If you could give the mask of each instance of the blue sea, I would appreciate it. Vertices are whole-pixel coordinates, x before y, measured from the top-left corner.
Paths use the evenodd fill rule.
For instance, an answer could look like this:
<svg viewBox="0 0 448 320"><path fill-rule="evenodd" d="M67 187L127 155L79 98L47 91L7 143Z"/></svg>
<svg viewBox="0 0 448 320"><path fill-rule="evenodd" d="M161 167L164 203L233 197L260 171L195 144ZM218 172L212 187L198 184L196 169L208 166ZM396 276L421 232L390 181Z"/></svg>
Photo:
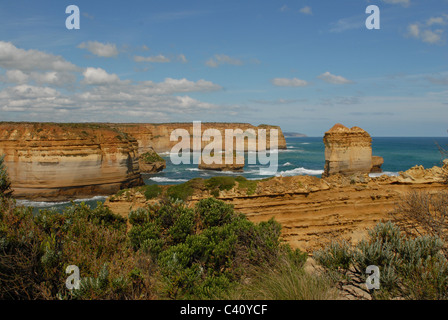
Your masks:
<svg viewBox="0 0 448 320"><path fill-rule="evenodd" d="M422 165L427 168L441 165L443 158L438 146L448 149L448 137L378 137L373 139L372 143L373 155L384 157L384 163L382 167L384 174L395 175L400 171L404 171L416 165ZM287 150L278 150L278 169L275 175L280 176L305 175L322 176L324 165L324 146L322 137L304 137L300 138L286 138ZM259 179L269 177L274 174L267 174L267 165L249 164L246 157L246 164L243 172L219 172L204 170L199 170L195 164L172 165L169 153L161 154L167 162L167 168L158 174L144 174L143 177L146 184L178 184L199 177L206 179L215 176L224 176L229 175L234 176L241 175L249 179ZM35 207L36 210L53 207L61 209L70 204L70 202L51 203L45 202L34 202L20 200L19 204ZM104 203L105 197L92 195L90 199L81 199L74 202L84 202L92 207L96 206L98 201Z"/></svg>

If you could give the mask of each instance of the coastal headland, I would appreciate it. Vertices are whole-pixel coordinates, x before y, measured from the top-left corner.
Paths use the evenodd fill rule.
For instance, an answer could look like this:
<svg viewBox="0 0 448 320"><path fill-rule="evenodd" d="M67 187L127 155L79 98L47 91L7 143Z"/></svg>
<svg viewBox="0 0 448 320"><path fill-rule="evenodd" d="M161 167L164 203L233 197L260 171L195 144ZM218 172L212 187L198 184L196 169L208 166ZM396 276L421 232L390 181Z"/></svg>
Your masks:
<svg viewBox="0 0 448 320"><path fill-rule="evenodd" d="M125 190L107 199L105 203L114 213L127 217L130 211L155 203L164 197L182 189L184 192L178 194L187 195L186 200L187 205L192 206L201 199L213 196L235 206L235 210L245 214L253 222L266 221L273 218L282 224L282 238L292 246L310 252L322 247L339 236L351 241L356 241L366 234L366 228L372 228L378 221L391 219L389 214L402 197L413 191L421 191L432 193L448 188L444 182L444 172L448 172L448 165L426 169L421 166L417 166L393 176L370 177L366 174L355 174L348 176L338 174L323 178L304 176L275 177L261 180L250 180L228 177L227 181L212 180L194 179L179 186L161 186L153 199L148 190L149 186Z"/></svg>
<svg viewBox="0 0 448 320"><path fill-rule="evenodd" d="M27 122L0 122L0 155L5 155L5 163L11 180L15 198L40 201L63 201L91 197L97 195L111 195L122 189L144 184L140 172L157 171L164 169L164 163L157 161L152 164L140 156L152 153L168 152L179 142L170 140L171 133L177 129L187 130L193 140L193 123L140 124L88 123L49 123ZM270 143L269 135L270 129L278 129L278 149L286 149L285 139L279 127L266 125L255 126L245 123L201 123L201 135L208 129L214 129L224 136L227 129L252 130L257 134L259 129L266 129L266 148L269 149ZM202 148L209 142L201 140ZM245 140L247 150L248 139Z"/></svg>

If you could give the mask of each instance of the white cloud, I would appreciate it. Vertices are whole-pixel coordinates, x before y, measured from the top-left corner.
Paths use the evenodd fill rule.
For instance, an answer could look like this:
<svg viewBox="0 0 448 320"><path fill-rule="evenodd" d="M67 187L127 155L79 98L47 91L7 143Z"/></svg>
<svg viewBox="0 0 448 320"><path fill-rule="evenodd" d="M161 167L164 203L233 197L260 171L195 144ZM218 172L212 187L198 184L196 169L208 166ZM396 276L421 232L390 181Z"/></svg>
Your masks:
<svg viewBox="0 0 448 320"><path fill-rule="evenodd" d="M383 0L383 2L390 4L399 4L403 6L404 7L408 7L410 4L410 0Z"/></svg>
<svg viewBox="0 0 448 320"><path fill-rule="evenodd" d="M3 119L17 120L52 121L107 121L111 122L132 121L140 122L179 121L188 121L198 117L220 113L225 114L230 110L218 105L191 97L187 94L191 92L202 93L222 90L221 86L210 81L202 79L194 81L183 78L179 79L167 78L162 82L121 80L117 74L108 72L104 69L94 67L80 68L68 62L61 57L49 54L36 50L25 50L17 48L10 43L0 42L0 67L6 69L4 74L0 74L0 79L6 86L0 89L0 113ZM59 88L68 83L73 84L81 84L77 90L64 90L69 88ZM176 57L181 62L186 60L185 56L181 55ZM77 72L81 73L81 80L77 82Z"/></svg>
<svg viewBox="0 0 448 320"><path fill-rule="evenodd" d="M43 71L49 70L66 72L79 71L79 68L73 64L65 60L63 57L45 53L41 51L30 49L31 50L26 50L15 47L12 43L8 42L0 41L0 67L7 69L14 69L22 71L22 72L38 70Z"/></svg>
<svg viewBox="0 0 448 320"><path fill-rule="evenodd" d="M444 15L442 16L429 18L425 23L421 23L417 22L408 25L408 31L407 35L413 38L418 39L426 43L431 44L442 44L444 41L442 37L444 33L444 29L440 28L442 26L448 23L448 15ZM440 27L437 29L432 29L431 27L436 25Z"/></svg>
<svg viewBox="0 0 448 320"><path fill-rule="evenodd" d="M161 63L166 63L170 62L170 59L160 54L161 55L153 56L144 57L142 56L134 56L134 61L137 62L142 62Z"/></svg>
<svg viewBox="0 0 448 320"><path fill-rule="evenodd" d="M185 56L184 54L179 54L178 56L178 60L182 62L183 63L187 63L188 61Z"/></svg>
<svg viewBox="0 0 448 320"><path fill-rule="evenodd" d="M312 8L308 6L303 7L301 10L300 8L300 13L302 13L308 15L312 15Z"/></svg>
<svg viewBox="0 0 448 320"><path fill-rule="evenodd" d="M23 72L19 70L8 70L6 73L6 82L15 83L25 83L29 80L29 76Z"/></svg>
<svg viewBox="0 0 448 320"><path fill-rule="evenodd" d="M154 85L154 89L155 88L159 94L167 94L183 92L202 92L222 90L222 87L209 81L206 81L202 79L195 82L194 81L190 81L184 78L183 79L179 79L165 78L164 82Z"/></svg>
<svg viewBox="0 0 448 320"><path fill-rule="evenodd" d="M224 54L215 54L214 57L209 59L205 64L210 67L214 68L224 64L237 65L243 65L243 61L240 60L229 56Z"/></svg>
<svg viewBox="0 0 448 320"><path fill-rule="evenodd" d="M408 29L409 35L414 36L412 37L419 38L420 36L420 29L419 25L415 23L416 24L410 24L408 27Z"/></svg>
<svg viewBox="0 0 448 320"><path fill-rule="evenodd" d="M334 23L332 23L332 28L331 26L330 32L334 32L337 33L346 31L350 30L359 29L365 28L365 15L357 15L352 17L342 18L340 19Z"/></svg>
<svg viewBox="0 0 448 320"><path fill-rule="evenodd" d="M89 67L84 70L83 74L84 78L82 82L89 85L98 85L115 84L119 84L121 81L117 75L115 74L111 74L107 73L104 69L100 68L97 68Z"/></svg>
<svg viewBox="0 0 448 320"><path fill-rule="evenodd" d="M328 83L335 84L350 84L354 82L341 76L334 75L329 72L326 72L318 76L318 78Z"/></svg>
<svg viewBox="0 0 448 320"><path fill-rule="evenodd" d="M271 80L272 84L276 86L291 87L300 87L307 86L309 83L307 81L295 78L290 79L284 78L275 78Z"/></svg>
<svg viewBox="0 0 448 320"><path fill-rule="evenodd" d="M443 15L445 16L437 17L432 17L427 20L426 24L429 26L431 26L435 24L444 25L446 24L448 19L448 15Z"/></svg>
<svg viewBox="0 0 448 320"><path fill-rule="evenodd" d="M61 96L61 94L55 89L47 87L40 87L22 84L14 87L9 87L0 92L0 110L7 112L22 112L34 110L45 112L53 112L57 109L63 108L69 104L71 100Z"/></svg>
<svg viewBox="0 0 448 320"><path fill-rule="evenodd" d="M84 42L78 45L78 48L85 49L86 49L93 54L98 56L101 57L114 57L118 55L118 51L115 44L107 43L103 43L96 41L87 41L89 42Z"/></svg>

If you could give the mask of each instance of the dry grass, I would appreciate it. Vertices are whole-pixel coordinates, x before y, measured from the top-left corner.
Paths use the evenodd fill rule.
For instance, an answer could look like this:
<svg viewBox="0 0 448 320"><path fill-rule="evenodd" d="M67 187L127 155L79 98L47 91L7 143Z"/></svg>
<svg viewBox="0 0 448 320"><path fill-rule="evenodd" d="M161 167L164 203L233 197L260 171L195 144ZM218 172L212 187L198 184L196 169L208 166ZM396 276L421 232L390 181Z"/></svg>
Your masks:
<svg viewBox="0 0 448 320"><path fill-rule="evenodd" d="M238 300L334 300L338 298L337 292L331 280L323 275L317 274L311 274L305 271L302 266L298 266L285 257L278 261L275 268L263 267L257 268L253 273L253 278L247 280L245 284L233 291L228 298Z"/></svg>

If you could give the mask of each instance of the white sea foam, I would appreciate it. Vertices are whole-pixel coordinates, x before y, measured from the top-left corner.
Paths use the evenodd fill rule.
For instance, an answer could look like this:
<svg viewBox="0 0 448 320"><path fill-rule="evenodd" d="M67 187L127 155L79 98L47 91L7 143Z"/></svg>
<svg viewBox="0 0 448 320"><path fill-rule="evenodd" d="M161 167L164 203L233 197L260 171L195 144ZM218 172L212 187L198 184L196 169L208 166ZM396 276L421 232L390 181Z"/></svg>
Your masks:
<svg viewBox="0 0 448 320"><path fill-rule="evenodd" d="M70 201L52 202L37 201L23 200L18 200L15 202L19 205L23 205L23 206L40 208L43 207L48 207L60 205L67 205L71 203ZM90 201L103 201L107 198L104 196L95 196L91 198L78 199L74 200L72 200L76 203L78 203Z"/></svg>
<svg viewBox="0 0 448 320"><path fill-rule="evenodd" d="M318 170L308 169L301 167L300 168L296 168L291 170L281 171L276 174L276 176L286 176L305 175L321 175L323 172L323 170Z"/></svg>
<svg viewBox="0 0 448 320"><path fill-rule="evenodd" d="M185 182L189 180L185 179L177 179L162 177L152 177L149 179L158 182Z"/></svg>
<svg viewBox="0 0 448 320"><path fill-rule="evenodd" d="M289 162L287 162L282 165L283 166L289 166L293 165Z"/></svg>
<svg viewBox="0 0 448 320"><path fill-rule="evenodd" d="M387 172L377 173L371 173L370 172L369 177L376 178L374 177L379 177L383 175L390 176L397 176L400 174L397 172L391 172L385 171Z"/></svg>

